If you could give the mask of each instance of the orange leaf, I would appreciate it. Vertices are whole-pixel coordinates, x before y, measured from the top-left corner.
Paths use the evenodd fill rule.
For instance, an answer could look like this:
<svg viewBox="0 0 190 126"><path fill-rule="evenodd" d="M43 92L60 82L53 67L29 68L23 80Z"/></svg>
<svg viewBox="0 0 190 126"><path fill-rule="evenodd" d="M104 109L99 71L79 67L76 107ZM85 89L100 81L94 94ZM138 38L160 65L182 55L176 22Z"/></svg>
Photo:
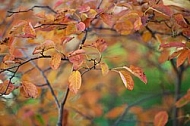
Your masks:
<svg viewBox="0 0 190 126"><path fill-rule="evenodd" d="M175 52L174 52L170 55L168 59L170 60L178 56L183 50L182 48L181 50L179 50Z"/></svg>
<svg viewBox="0 0 190 126"><path fill-rule="evenodd" d="M127 35L131 33L134 27L133 26L132 22L128 20L124 20L126 21L117 21L114 27L116 30L118 32L123 35Z"/></svg>
<svg viewBox="0 0 190 126"><path fill-rule="evenodd" d="M33 52L33 56L35 54L42 53L40 52L45 51L51 49L55 47L55 45L54 41L50 40L47 40L40 45L35 48Z"/></svg>
<svg viewBox="0 0 190 126"><path fill-rule="evenodd" d="M144 42L147 42L151 40L152 36L152 34L148 31L144 31L146 32L143 32L142 38Z"/></svg>
<svg viewBox="0 0 190 126"><path fill-rule="evenodd" d="M184 63L188 56L190 54L188 49L184 49L178 57L177 60L177 67L178 67Z"/></svg>
<svg viewBox="0 0 190 126"><path fill-rule="evenodd" d="M61 62L61 54L57 52L58 53L53 54L51 58L51 63L50 64L51 68L55 70L60 66Z"/></svg>
<svg viewBox="0 0 190 126"><path fill-rule="evenodd" d="M79 88L80 90L81 84L81 75L79 71L73 71L69 77L69 89L75 93L79 92L78 91Z"/></svg>
<svg viewBox="0 0 190 126"><path fill-rule="evenodd" d="M13 84L8 80L4 81L1 85L0 83L0 94L7 95L9 94L15 89Z"/></svg>
<svg viewBox="0 0 190 126"><path fill-rule="evenodd" d="M92 43L92 46L96 48L101 52L105 51L107 48L107 44L105 40L103 39L97 39L96 41Z"/></svg>
<svg viewBox="0 0 190 126"><path fill-rule="evenodd" d="M157 4L152 7L156 10L155 11L164 15L169 16L171 17L173 14L173 13L172 9L168 6L161 4Z"/></svg>
<svg viewBox="0 0 190 126"><path fill-rule="evenodd" d="M28 24L23 27L23 30L24 34L22 35L20 35L20 37L27 38L35 38L36 37L36 33L35 30L30 22L28 22Z"/></svg>
<svg viewBox="0 0 190 126"><path fill-rule="evenodd" d="M133 90L134 84L134 82L132 78L128 72L126 71L118 71L123 82L125 86L128 90Z"/></svg>
<svg viewBox="0 0 190 126"><path fill-rule="evenodd" d="M175 105L177 105L175 106L179 108L182 107L190 102L190 88L187 92L187 94L186 94L177 101Z"/></svg>
<svg viewBox="0 0 190 126"><path fill-rule="evenodd" d="M108 74L109 70L109 68L107 64L105 63L101 63L100 66L101 64L102 75L104 76Z"/></svg>
<svg viewBox="0 0 190 126"><path fill-rule="evenodd" d="M127 69L127 70L137 77L146 84L147 83L147 79L146 76L141 68L133 66L132 64L130 67L131 68L129 68L125 66L123 68Z"/></svg>
<svg viewBox="0 0 190 126"><path fill-rule="evenodd" d="M105 116L110 119L114 119L121 115L124 111L126 105L121 105L123 106L119 106L112 109L108 112Z"/></svg>
<svg viewBox="0 0 190 126"><path fill-rule="evenodd" d="M166 111L161 111L155 115L154 120L154 126L165 126L166 122L167 124L168 119L168 115Z"/></svg>
<svg viewBox="0 0 190 126"><path fill-rule="evenodd" d="M36 86L32 83L28 81L22 81L22 85L20 89L20 93L22 94L27 98L31 97L32 98L36 98L38 94L38 91Z"/></svg>

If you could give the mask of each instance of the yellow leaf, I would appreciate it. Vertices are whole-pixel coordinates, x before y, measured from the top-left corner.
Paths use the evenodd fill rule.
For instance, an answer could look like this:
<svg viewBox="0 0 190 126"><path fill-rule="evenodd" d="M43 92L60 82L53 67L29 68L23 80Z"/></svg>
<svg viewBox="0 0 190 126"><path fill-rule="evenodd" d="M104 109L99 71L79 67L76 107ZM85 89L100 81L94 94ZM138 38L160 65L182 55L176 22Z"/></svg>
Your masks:
<svg viewBox="0 0 190 126"><path fill-rule="evenodd" d="M177 60L177 67L178 67L184 63L187 58L189 54L189 50L188 49L184 49L178 57Z"/></svg>
<svg viewBox="0 0 190 126"><path fill-rule="evenodd" d="M109 70L109 68L107 64L105 63L101 63L100 66L101 64L102 75L104 76L108 74Z"/></svg>
<svg viewBox="0 0 190 126"><path fill-rule="evenodd" d="M52 55L50 64L52 69L56 70L60 65L61 63L61 54L57 52L58 53L56 53Z"/></svg>
<svg viewBox="0 0 190 126"><path fill-rule="evenodd" d="M22 94L27 98L31 97L32 98L36 98L38 94L38 91L36 86L32 83L28 81L22 81L22 85L20 89L20 93Z"/></svg>
<svg viewBox="0 0 190 126"><path fill-rule="evenodd" d="M126 71L120 70L122 71L118 71L123 82L126 88L130 90L133 90L134 84L134 82L132 78L128 72Z"/></svg>
<svg viewBox="0 0 190 126"><path fill-rule="evenodd" d="M81 76L81 75L79 71L73 71L69 77L69 89L75 93L77 93L78 89L80 89L81 85L81 79L82 81Z"/></svg>

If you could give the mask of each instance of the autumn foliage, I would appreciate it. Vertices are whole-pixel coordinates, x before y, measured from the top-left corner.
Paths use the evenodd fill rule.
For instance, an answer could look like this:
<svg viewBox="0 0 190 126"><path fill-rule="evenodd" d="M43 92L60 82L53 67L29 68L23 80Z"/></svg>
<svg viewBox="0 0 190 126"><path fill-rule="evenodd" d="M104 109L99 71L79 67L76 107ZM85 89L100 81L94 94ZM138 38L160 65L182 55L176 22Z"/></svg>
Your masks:
<svg viewBox="0 0 190 126"><path fill-rule="evenodd" d="M125 1L103 0L61 0L49 1L41 0L39 3L21 0L21 3L13 0L7 1L3 0L1 9L0 26L0 90L1 100L0 107L3 111L0 117L0 125L56 125L60 126L75 125L81 124L82 125L136 125L143 126L150 125L159 126L172 125L176 126L189 124L189 111L186 107L190 101L190 93L188 84L186 84L186 88L182 89L182 82L189 79L188 74L188 69L190 62L190 11L188 7L183 5L179 2L175 2L171 0L129 0ZM157 101L153 102L150 101L156 97ZM144 106L139 104L144 103L148 102ZM136 120L130 123L131 118Z"/></svg>

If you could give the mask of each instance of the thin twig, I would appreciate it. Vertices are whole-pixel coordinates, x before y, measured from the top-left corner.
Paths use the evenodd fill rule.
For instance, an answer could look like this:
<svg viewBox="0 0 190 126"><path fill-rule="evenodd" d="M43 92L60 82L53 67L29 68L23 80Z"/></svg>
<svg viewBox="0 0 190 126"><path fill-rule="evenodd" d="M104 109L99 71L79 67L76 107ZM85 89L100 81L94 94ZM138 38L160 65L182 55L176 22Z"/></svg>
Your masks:
<svg viewBox="0 0 190 126"><path fill-rule="evenodd" d="M57 12L52 9L51 7L47 6L40 6L36 5L31 8L27 10L11 11L10 10L6 11L11 14L6 16L9 17L10 17L15 14L19 13L23 13L31 11L33 11L34 8L45 8L56 14Z"/></svg>

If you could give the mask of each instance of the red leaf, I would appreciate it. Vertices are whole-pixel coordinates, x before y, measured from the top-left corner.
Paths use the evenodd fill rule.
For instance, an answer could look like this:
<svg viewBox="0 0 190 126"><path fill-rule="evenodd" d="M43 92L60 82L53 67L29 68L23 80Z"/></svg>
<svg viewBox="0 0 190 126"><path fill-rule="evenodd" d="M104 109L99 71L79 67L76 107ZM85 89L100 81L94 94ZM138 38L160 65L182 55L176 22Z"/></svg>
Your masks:
<svg viewBox="0 0 190 126"><path fill-rule="evenodd" d="M186 47L185 43L179 42L171 42L167 43L162 43L159 48L169 48L174 47L178 48L182 47Z"/></svg>
<svg viewBox="0 0 190 126"><path fill-rule="evenodd" d="M172 9L168 6L161 4L157 4L152 7L157 11L157 12L167 16L171 16L170 17L174 14L173 13Z"/></svg>
<svg viewBox="0 0 190 126"><path fill-rule="evenodd" d="M32 83L28 81L22 81L22 85L20 89L21 94L22 94L27 98L31 97L32 98L36 98L38 94L38 91L36 86Z"/></svg>
<svg viewBox="0 0 190 126"><path fill-rule="evenodd" d="M90 10L90 6L86 5L83 5L78 8L80 14L81 13L88 12Z"/></svg>
<svg viewBox="0 0 190 126"><path fill-rule="evenodd" d="M178 57L177 60L177 67L178 67L184 63L190 53L190 51L188 49L184 49Z"/></svg>
<svg viewBox="0 0 190 126"><path fill-rule="evenodd" d="M59 0L54 4L54 8L56 8L61 5L64 1L65 0Z"/></svg>
<svg viewBox="0 0 190 126"><path fill-rule="evenodd" d="M178 24L184 28L187 28L188 26L188 25L184 18L182 14L176 14L173 16L177 23Z"/></svg>
<svg viewBox="0 0 190 126"><path fill-rule="evenodd" d="M83 22L79 22L77 25L77 30L82 31L86 30L85 29L85 24Z"/></svg>
<svg viewBox="0 0 190 126"><path fill-rule="evenodd" d="M61 54L60 53L56 53L52 55L51 59L51 63L50 64L51 68L55 70L58 69L59 65L60 67L61 61Z"/></svg>
<svg viewBox="0 0 190 126"><path fill-rule="evenodd" d="M77 50L73 52L71 52L68 56L70 62L74 64L73 65L74 70L76 70L81 66L83 62L85 57L84 56L85 51L81 49Z"/></svg>
<svg viewBox="0 0 190 126"><path fill-rule="evenodd" d="M146 84L147 83L147 79L146 76L141 68L133 66L132 64L130 67L131 68L129 68L125 66L123 68L127 69L127 70L137 77Z"/></svg>
<svg viewBox="0 0 190 126"><path fill-rule="evenodd" d="M168 121L168 115L166 111L161 111L155 115L154 122L154 126L165 126L165 125Z"/></svg>
<svg viewBox="0 0 190 126"><path fill-rule="evenodd" d="M7 95L11 93L15 88L13 84L8 80L4 81L4 82L0 84L0 94Z"/></svg>

